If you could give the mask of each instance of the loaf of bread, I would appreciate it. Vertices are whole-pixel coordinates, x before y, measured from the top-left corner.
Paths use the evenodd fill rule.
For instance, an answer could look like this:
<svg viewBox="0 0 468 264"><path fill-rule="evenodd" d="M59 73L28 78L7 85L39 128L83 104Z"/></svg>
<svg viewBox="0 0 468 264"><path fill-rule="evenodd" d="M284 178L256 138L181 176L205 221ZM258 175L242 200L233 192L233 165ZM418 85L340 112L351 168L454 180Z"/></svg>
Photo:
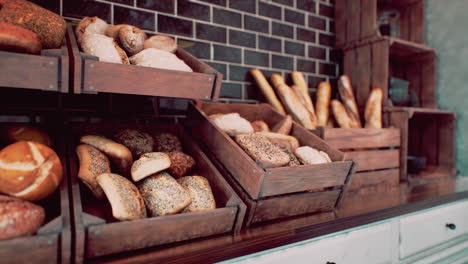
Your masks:
<svg viewBox="0 0 468 264"><path fill-rule="evenodd" d="M129 149L123 145L115 142L111 140L100 136L92 135L85 135L80 138L80 142L86 144L90 145L96 148L105 154L109 157L111 161L123 175L130 175L130 169L132 165L133 161L132 155Z"/></svg>
<svg viewBox="0 0 468 264"><path fill-rule="evenodd" d="M318 164L327 163L329 162L325 156L323 155L317 150L311 147L307 146L303 146L296 149L294 153L303 164Z"/></svg>
<svg viewBox="0 0 468 264"><path fill-rule="evenodd" d="M47 146L52 147L53 143L49 135L43 130L37 127L34 127L30 125L24 124L12 124L10 125L6 125L2 127L1 131L1 135L5 141L9 144L20 141L31 141L43 144Z"/></svg>
<svg viewBox="0 0 468 264"><path fill-rule="evenodd" d="M381 88L374 88L371 92L367 101L365 111L365 122L366 120L365 127L368 128L382 128L382 108L383 92Z"/></svg>
<svg viewBox="0 0 468 264"><path fill-rule="evenodd" d="M300 161L298 159L293 152L292 152L287 148L276 143L273 144L279 147L279 148L289 156L290 160L287 166L296 166L301 165Z"/></svg>
<svg viewBox="0 0 468 264"><path fill-rule="evenodd" d="M290 115L286 115L286 116L283 120L279 122L273 127L272 132L288 135L290 134L292 127L292 118Z"/></svg>
<svg viewBox="0 0 468 264"><path fill-rule="evenodd" d="M341 128L351 128L351 121L345 109L345 108L341 102L337 100L332 100L331 103L331 108L336 121L340 127Z"/></svg>
<svg viewBox="0 0 468 264"><path fill-rule="evenodd" d="M251 124L254 130L254 132L269 132L270 130L268 125L262 120L256 120L252 122L251 123Z"/></svg>
<svg viewBox="0 0 468 264"><path fill-rule="evenodd" d="M299 101L306 109L309 113L311 120L312 123L316 125L317 125L317 118L314 110L312 105L307 103L307 102L310 98L310 95L307 99L307 96L306 98L302 90L299 86L293 85L292 84L291 88L294 93L299 100Z"/></svg>
<svg viewBox="0 0 468 264"><path fill-rule="evenodd" d="M85 34L97 34L104 35L106 31L109 26L106 21L103 20L95 16L93 17L89 17L85 16L80 22L76 28L75 31L78 43L81 43L82 39Z"/></svg>
<svg viewBox="0 0 468 264"><path fill-rule="evenodd" d="M204 177L200 176L186 176L177 180L178 183L186 189L190 196L191 200L190 205L185 208L182 213L190 212L194 212L212 209L216 209L216 204L211 187L208 180Z"/></svg>
<svg viewBox="0 0 468 264"><path fill-rule="evenodd" d="M170 152L168 154L170 161L170 166L168 170L171 175L177 178L179 178L189 173L191 169L195 167L196 163L194 159L190 156L182 152Z"/></svg>
<svg viewBox="0 0 468 264"><path fill-rule="evenodd" d="M296 93L299 98L304 105L311 114L312 114L316 119L314 106L308 90L308 86L302 73L298 71L292 71L291 73L291 77L295 86L300 89L293 89Z"/></svg>
<svg viewBox="0 0 468 264"><path fill-rule="evenodd" d="M154 35L144 41L144 49L153 48L162 50L173 53L177 50L178 46L174 39L168 36L162 35Z"/></svg>
<svg viewBox="0 0 468 264"><path fill-rule="evenodd" d="M76 151L79 161L79 165L78 178L80 178L85 185L89 188L96 198L100 199L104 199L104 194L102 189L99 185L97 181L97 176L103 173L111 173L110 163L107 157L101 152L97 149L89 145L83 144L76 147Z"/></svg>
<svg viewBox="0 0 468 264"><path fill-rule="evenodd" d="M167 169L170 167L171 163L169 156L165 153L161 152L152 152L141 155L139 159L134 162L131 168L131 175L132 179L136 182L141 180L151 175Z"/></svg>
<svg viewBox="0 0 468 264"><path fill-rule="evenodd" d="M261 71L257 69L252 69L249 71L252 76L262 92L268 103L277 111L282 114L286 114L284 107L278 99L273 89L268 82Z"/></svg>
<svg viewBox="0 0 468 264"><path fill-rule="evenodd" d="M43 222L45 217L45 213L43 208L32 203L11 197L0 195L0 240L8 239L33 234L39 229Z"/></svg>
<svg viewBox="0 0 468 264"><path fill-rule="evenodd" d="M331 94L331 88L330 83L326 82L320 82L318 86L317 95L316 109L317 121L317 125L320 126L326 126L327 123L329 118L329 110Z"/></svg>
<svg viewBox="0 0 468 264"><path fill-rule="evenodd" d="M351 128L358 128L362 127L359 115L358 107L355 99L354 94L349 77L343 74L338 81L338 90L349 118L351 122L350 124Z"/></svg>
<svg viewBox="0 0 468 264"><path fill-rule="evenodd" d="M172 53L166 51L153 48L145 49L134 55L129 59L131 63L135 65L155 68L173 70L188 72L193 72L193 70L182 60Z"/></svg>
<svg viewBox="0 0 468 264"><path fill-rule="evenodd" d="M119 31L119 35L118 42L121 46L127 53L130 56L134 55L138 53L143 50L145 40L147 39L146 33L142 30L134 26L128 25L124 25L126 26L121 27Z"/></svg>
<svg viewBox="0 0 468 264"><path fill-rule="evenodd" d="M37 34L29 30L22 27L2 22L0 22L0 50L36 54L40 52L42 48L42 45L40 39Z"/></svg>
<svg viewBox="0 0 468 264"><path fill-rule="evenodd" d="M155 145L154 146L154 150L157 152L182 152L183 150L181 142L177 136L173 134L169 133L160 133L156 135L155 134L154 141Z"/></svg>
<svg viewBox="0 0 468 264"><path fill-rule="evenodd" d="M299 142L295 137L288 135L278 133L270 132L257 132L253 134L255 134L263 136L267 138L270 142L275 143L293 152L299 147Z"/></svg>
<svg viewBox="0 0 468 264"><path fill-rule="evenodd" d="M121 221L128 220L133 220L145 218L147 217L146 209L144 201L137 187L131 182L122 176L111 173L103 173L96 178L99 185L103 190L112 208L113 217Z"/></svg>
<svg viewBox="0 0 468 264"><path fill-rule="evenodd" d="M25 28L37 34L41 41L42 47L48 49L59 48L61 45L64 39L66 28L66 23L64 19L58 15L50 11L30 2L22 0L3 0L0 4L0 22L4 22Z"/></svg>
<svg viewBox="0 0 468 264"><path fill-rule="evenodd" d="M261 135L257 134L241 134L236 136L235 135L235 140L258 165L263 168L268 168L284 166L288 164L290 160L289 156L278 147L272 143L265 137Z"/></svg>
<svg viewBox="0 0 468 264"><path fill-rule="evenodd" d="M240 116L239 113L230 113L226 114L219 115L221 114L210 115L209 117L215 125L216 125L222 130L231 136L235 136L241 134L246 134L253 133L254 129L249 121Z"/></svg>
<svg viewBox="0 0 468 264"><path fill-rule="evenodd" d="M156 174L146 178L137 185L145 201L146 206L151 216L159 216L175 214L180 212L185 208L190 205L191 201L190 195L187 190L183 187L171 176L165 172Z"/></svg>
<svg viewBox="0 0 468 264"><path fill-rule="evenodd" d="M109 37L113 38L113 39L117 40L119 36L119 32L122 27L127 26L127 24L119 24L117 25L111 25L106 29L104 34Z"/></svg>
<svg viewBox="0 0 468 264"><path fill-rule="evenodd" d="M153 150L154 141L152 136L145 132L133 129L125 129L118 132L114 137L117 142L125 146L130 150L132 154L134 159L138 159L142 155L146 153L152 152Z"/></svg>
<svg viewBox="0 0 468 264"><path fill-rule="evenodd" d="M84 52L93 56L99 57L99 60L104 62L129 64L128 58L124 50L122 50L112 38L103 35L91 33L86 33L82 38L81 46Z"/></svg>
<svg viewBox="0 0 468 264"><path fill-rule="evenodd" d="M61 162L54 150L42 144L30 141L20 141L7 146L0 151L0 193L4 193L12 196L31 201L38 201L52 194L59 185L62 179L62 167Z"/></svg>

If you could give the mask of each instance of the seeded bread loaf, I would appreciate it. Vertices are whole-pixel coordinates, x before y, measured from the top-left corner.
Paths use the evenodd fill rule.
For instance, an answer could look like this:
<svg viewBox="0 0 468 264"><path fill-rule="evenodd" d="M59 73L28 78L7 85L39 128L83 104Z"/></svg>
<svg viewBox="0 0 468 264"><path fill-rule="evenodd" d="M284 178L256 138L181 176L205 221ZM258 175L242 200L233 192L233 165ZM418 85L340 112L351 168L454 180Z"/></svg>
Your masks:
<svg viewBox="0 0 468 264"><path fill-rule="evenodd" d="M277 146L284 152L289 156L290 160L288 164L288 166L294 166L301 165L301 163L292 151L288 150L289 149L276 143L273 143Z"/></svg>
<svg viewBox="0 0 468 264"><path fill-rule="evenodd" d="M182 152L182 145L179 139L176 135L169 133L162 133L155 135L154 140L155 145L154 146L154 150L158 152L171 152L175 151Z"/></svg>
<svg viewBox="0 0 468 264"><path fill-rule="evenodd" d="M114 136L117 142L127 147L132 153L134 159L138 159L142 155L153 151L153 147L154 141L151 135L148 134L148 133L132 129L125 129L117 133L115 136Z"/></svg>
<svg viewBox="0 0 468 264"><path fill-rule="evenodd" d="M79 159L80 167L79 166L78 176L83 182L92 192L96 198L100 199L104 199L104 194L102 189L99 185L96 180L97 176L103 173L110 173L110 163L107 157L101 152L97 149L89 145L83 144L76 147L76 152Z"/></svg>
<svg viewBox="0 0 468 264"><path fill-rule="evenodd" d="M156 174L146 178L139 183L138 182L138 187L145 201L146 206L151 216L159 216L175 214L182 211L185 208L192 202L188 191L177 182L172 176L165 172L162 173Z"/></svg>
<svg viewBox="0 0 468 264"><path fill-rule="evenodd" d="M258 132L254 133L265 137L271 142L276 143L281 146L286 148L292 152L299 147L299 142L295 137L278 133L270 132Z"/></svg>
<svg viewBox="0 0 468 264"><path fill-rule="evenodd" d="M288 164L290 160L289 156L278 147L272 143L265 137L261 135L257 134L242 134L235 137L236 142L245 150L248 155L254 159L260 167L265 168L278 167L283 166Z"/></svg>
<svg viewBox="0 0 468 264"><path fill-rule="evenodd" d="M185 188L188 192L192 201L190 205L185 208L182 212L193 212L207 210L216 208L216 203L212 192L211 187L207 179L201 176L184 176L176 181Z"/></svg>
<svg viewBox="0 0 468 264"><path fill-rule="evenodd" d="M131 176L134 181L139 181L153 174L164 170L170 167L171 163L169 157L166 153L160 152L152 152L141 155L139 159L134 162L131 168Z"/></svg>

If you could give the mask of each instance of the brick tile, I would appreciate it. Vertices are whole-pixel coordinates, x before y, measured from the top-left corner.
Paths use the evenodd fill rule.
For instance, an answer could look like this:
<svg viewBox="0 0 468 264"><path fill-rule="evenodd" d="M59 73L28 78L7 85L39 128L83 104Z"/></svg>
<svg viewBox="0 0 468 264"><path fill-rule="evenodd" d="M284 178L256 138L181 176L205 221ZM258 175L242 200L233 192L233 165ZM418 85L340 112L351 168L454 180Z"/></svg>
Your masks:
<svg viewBox="0 0 468 264"><path fill-rule="evenodd" d="M334 76L336 76L336 66L335 64L327 63L319 63L319 73L323 75Z"/></svg>
<svg viewBox="0 0 468 264"><path fill-rule="evenodd" d="M223 80L226 80L228 76L227 75L227 64L211 62L207 62L205 63L209 65L214 69L222 74L223 74Z"/></svg>
<svg viewBox="0 0 468 264"><path fill-rule="evenodd" d="M121 7L119 6L114 6L114 24L127 24L135 26L142 29L153 31L155 30L155 17L153 13Z"/></svg>
<svg viewBox="0 0 468 264"><path fill-rule="evenodd" d="M220 97L225 98L234 98L241 99L242 97L242 84L232 83L223 82L221 88L220 93Z"/></svg>
<svg viewBox="0 0 468 264"><path fill-rule="evenodd" d="M285 5L292 6L294 5L294 0L273 0L273 2L274 2Z"/></svg>
<svg viewBox="0 0 468 264"><path fill-rule="evenodd" d="M153 10L163 12L174 14L175 10L174 5L174 1L172 0L137 0L137 6L139 7Z"/></svg>
<svg viewBox="0 0 468 264"><path fill-rule="evenodd" d="M309 76L308 79L308 87L316 88L320 82L325 81L326 81L326 79L321 77L313 76Z"/></svg>
<svg viewBox="0 0 468 264"><path fill-rule="evenodd" d="M298 40L306 41L308 42L315 43L316 41L316 34L314 31L301 28L297 28L296 31L296 36Z"/></svg>
<svg viewBox="0 0 468 264"><path fill-rule="evenodd" d="M30 0L30 2L34 3L55 13L58 14L60 13L60 4L61 0Z"/></svg>
<svg viewBox="0 0 468 264"><path fill-rule="evenodd" d="M294 66L294 59L291 57L282 56L278 55L272 55L272 66L273 68L277 68L289 70L293 70Z"/></svg>
<svg viewBox="0 0 468 264"><path fill-rule="evenodd" d="M326 30L326 20L321 18L309 15L308 25L311 29L312 28L323 30Z"/></svg>
<svg viewBox="0 0 468 264"><path fill-rule="evenodd" d="M210 19L210 7L206 5L202 5L197 3L190 2L189 0L178 0L178 7L177 11L180 16L188 17L201 20L209 21Z"/></svg>
<svg viewBox="0 0 468 264"><path fill-rule="evenodd" d="M200 39L215 41L219 42L226 43L227 39L226 38L226 28L199 23L196 23L196 37Z"/></svg>
<svg viewBox="0 0 468 264"><path fill-rule="evenodd" d="M330 18L334 18L334 8L330 6L321 4L319 4L319 14L323 16L329 17Z"/></svg>
<svg viewBox="0 0 468 264"><path fill-rule="evenodd" d="M272 25L272 35L281 36L291 38L295 37L294 36L294 28L291 26L275 22L273 22Z"/></svg>
<svg viewBox="0 0 468 264"><path fill-rule="evenodd" d="M242 46L251 47L255 48L256 46L256 35L254 34L249 33L241 31L229 29L229 43Z"/></svg>
<svg viewBox="0 0 468 264"><path fill-rule="evenodd" d="M298 0L297 3L297 8L300 9L313 13L316 13L316 4L314 0Z"/></svg>
<svg viewBox="0 0 468 264"><path fill-rule="evenodd" d="M305 23L305 15L302 13L289 9L285 9L285 21L293 23L300 25L304 25Z"/></svg>
<svg viewBox="0 0 468 264"><path fill-rule="evenodd" d="M343 54L341 50L329 50L329 59L331 62L340 63L341 63L342 58Z"/></svg>
<svg viewBox="0 0 468 264"><path fill-rule="evenodd" d="M222 6L226 6L227 2L226 0L199 0L201 1L212 4L214 4Z"/></svg>
<svg viewBox="0 0 468 264"><path fill-rule="evenodd" d="M133 6L133 0L108 0L106 1L117 3L126 5Z"/></svg>
<svg viewBox="0 0 468 264"><path fill-rule="evenodd" d="M308 49L308 57L313 58L325 60L326 58L326 49L324 48L312 46L309 46Z"/></svg>
<svg viewBox="0 0 468 264"><path fill-rule="evenodd" d="M334 46L334 36L326 35L322 33L320 33L319 38L319 44L329 46Z"/></svg>
<svg viewBox="0 0 468 264"><path fill-rule="evenodd" d="M259 2L259 13L260 15L269 17L281 20L281 8L277 6L268 4L263 2Z"/></svg>
<svg viewBox="0 0 468 264"><path fill-rule="evenodd" d="M268 53L258 52L256 51L244 50L244 63L249 65L253 65L269 67L269 55Z"/></svg>
<svg viewBox="0 0 468 264"><path fill-rule="evenodd" d="M246 81L251 82L253 79L248 71L252 68L239 66L233 65L229 65L229 80L234 81Z"/></svg>
<svg viewBox="0 0 468 264"><path fill-rule="evenodd" d="M263 36L259 36L259 42L258 44L260 49L262 49L272 51L281 52L281 40L276 38L269 37Z"/></svg>
<svg viewBox="0 0 468 264"><path fill-rule="evenodd" d="M210 49L210 44L202 42L199 42L191 40L182 39L178 39L178 45L181 46L188 52L194 56L200 59L211 59L210 54L211 54Z"/></svg>
<svg viewBox="0 0 468 264"><path fill-rule="evenodd" d="M306 55L305 54L305 45L301 43L286 41L285 42L285 53L302 56Z"/></svg>
<svg viewBox="0 0 468 264"><path fill-rule="evenodd" d="M241 14L226 10L217 8L213 8L213 22L217 23L231 26L236 27L241 27L242 25L242 18Z"/></svg>
<svg viewBox="0 0 468 264"><path fill-rule="evenodd" d="M256 11L256 1L252 0L232 0L230 1L229 2L229 7L239 10L251 13L255 13Z"/></svg>
<svg viewBox="0 0 468 264"><path fill-rule="evenodd" d="M216 60L230 62L241 63L241 49L237 48L230 47L218 45L213 45L214 51L214 59Z"/></svg>
<svg viewBox="0 0 468 264"><path fill-rule="evenodd" d="M244 15L244 27L247 29L251 30L265 33L269 33L269 24L268 20L262 19L247 15Z"/></svg>
<svg viewBox="0 0 468 264"><path fill-rule="evenodd" d="M82 0L75 1L63 1L63 15L69 17L77 18L81 18L85 16L97 16L106 21L111 23L111 5L109 4L97 2L90 2Z"/></svg>
<svg viewBox="0 0 468 264"><path fill-rule="evenodd" d="M316 62L314 61L299 59L297 59L296 68L299 72L300 71L308 73L314 73L316 72L315 69Z"/></svg>
<svg viewBox="0 0 468 264"><path fill-rule="evenodd" d="M176 35L188 36L192 37L193 35L193 29L192 24L193 22L172 17L166 16L159 14L158 15L158 31L163 33L178 34Z"/></svg>

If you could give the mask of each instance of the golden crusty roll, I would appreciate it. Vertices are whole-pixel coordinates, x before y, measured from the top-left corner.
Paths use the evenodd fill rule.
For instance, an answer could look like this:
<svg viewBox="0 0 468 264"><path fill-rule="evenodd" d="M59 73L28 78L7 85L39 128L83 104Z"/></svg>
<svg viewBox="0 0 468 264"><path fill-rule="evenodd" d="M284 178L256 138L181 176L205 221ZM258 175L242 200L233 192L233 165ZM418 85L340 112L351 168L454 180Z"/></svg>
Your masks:
<svg viewBox="0 0 468 264"><path fill-rule="evenodd" d="M89 17L85 16L79 23L76 28L75 31L78 43L81 43L82 39L85 34L99 34L104 35L109 26L106 21L105 21L101 19L96 16L92 17Z"/></svg>
<svg viewBox="0 0 468 264"><path fill-rule="evenodd" d="M268 82L261 71L257 69L252 69L249 71L252 76L256 82L260 89L270 105L280 113L284 115L286 113L282 105L275 94L274 90L273 89Z"/></svg>
<svg viewBox="0 0 468 264"><path fill-rule="evenodd" d="M297 71L293 71L292 73L291 71L291 75L294 85L298 87L299 88L296 92L296 89L295 91L303 102L307 109L315 116L315 111L312 100L308 91L308 87L303 74L301 72Z"/></svg>
<svg viewBox="0 0 468 264"><path fill-rule="evenodd" d="M23 28L19 26L8 24L9 23L0 22L0 50L28 53L36 54L40 52L42 48L42 45L40 39L37 34L27 29Z"/></svg>
<svg viewBox="0 0 468 264"><path fill-rule="evenodd" d="M288 135L289 135L292 128L292 118L290 115L286 115L286 116L283 120L279 122L273 127L272 132Z"/></svg>
<svg viewBox="0 0 468 264"><path fill-rule="evenodd" d="M341 98L343 102L345 108L351 121L351 128L358 128L362 127L361 120L360 122L359 112L352 87L351 82L348 76L342 75L338 81L338 90Z"/></svg>
<svg viewBox="0 0 468 264"><path fill-rule="evenodd" d="M382 128L382 108L383 92L381 88L374 88L371 92L367 101L364 115L365 117L365 127L368 128Z"/></svg>
<svg viewBox="0 0 468 264"><path fill-rule="evenodd" d="M291 87L293 91L296 95L301 103L307 110L308 111L311 118L311 122L316 125L317 123L317 119L314 109L313 111L313 106L308 104L307 102L310 98L310 96L308 100L302 93L302 89L295 85L292 85Z"/></svg>
<svg viewBox="0 0 468 264"><path fill-rule="evenodd" d="M52 147L53 143L49 135L43 130L39 128L26 124L9 124L2 127L0 135L2 136L5 141L9 144L20 141L31 141L43 144L47 146Z"/></svg>
<svg viewBox="0 0 468 264"><path fill-rule="evenodd" d="M15 197L31 201L38 201L52 194L59 185L62 179L62 167L61 162L54 150L42 144L30 141L20 141L7 146L0 151L0 193L4 193Z"/></svg>
<svg viewBox="0 0 468 264"><path fill-rule="evenodd" d="M336 121L340 127L341 128L351 128L351 121L343 105L340 101L336 100L332 100L331 103L331 108Z"/></svg>
<svg viewBox="0 0 468 264"><path fill-rule="evenodd" d="M78 176L82 181L91 191L96 198L100 199L104 199L104 193L102 189L99 185L97 181L97 176L103 173L109 173L111 172L109 159L101 152L97 149L89 145L83 144L76 147L76 152L79 159L79 167Z"/></svg>
<svg viewBox="0 0 468 264"><path fill-rule="evenodd" d="M320 82L318 86L317 95L316 107L317 123L318 126L326 126L328 122L329 116L329 109L331 94L331 88L330 83L326 82Z"/></svg>
<svg viewBox="0 0 468 264"><path fill-rule="evenodd" d="M252 122L251 123L252 127L253 127L255 132L263 132L261 131L269 132L270 130L268 125L262 120L256 120Z"/></svg>

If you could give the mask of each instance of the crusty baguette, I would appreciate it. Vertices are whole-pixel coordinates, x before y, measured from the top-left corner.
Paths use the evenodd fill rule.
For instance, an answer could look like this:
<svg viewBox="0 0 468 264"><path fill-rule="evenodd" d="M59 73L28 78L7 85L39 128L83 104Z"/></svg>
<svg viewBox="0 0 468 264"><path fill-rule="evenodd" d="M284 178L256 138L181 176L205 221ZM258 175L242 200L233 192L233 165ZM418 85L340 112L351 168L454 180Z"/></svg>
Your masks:
<svg viewBox="0 0 468 264"><path fill-rule="evenodd" d="M281 146L286 148L292 152L299 147L299 142L295 137L287 135L271 132L257 132L253 134L255 134L263 136L267 138L270 142L275 143Z"/></svg>
<svg viewBox="0 0 468 264"><path fill-rule="evenodd" d="M166 153L160 152L149 152L151 153L146 153L140 156L140 158L133 163L131 169L131 175L132 179L136 182L141 180L153 174L164 170L169 168L171 164L170 158Z"/></svg>
<svg viewBox="0 0 468 264"><path fill-rule="evenodd" d="M342 128L351 128L351 121L343 105L340 101L336 100L332 100L331 102L331 106L334 117L341 129Z"/></svg>
<svg viewBox="0 0 468 264"><path fill-rule="evenodd" d="M382 128L382 108L383 92L381 88L374 88L371 92L369 96L368 100L366 104L365 112L364 117L365 115L365 127L368 128Z"/></svg>
<svg viewBox="0 0 468 264"><path fill-rule="evenodd" d="M325 156L323 155L317 150L311 147L307 146L304 146L297 149L296 148L295 154L303 164L316 164L329 163L329 162Z"/></svg>
<svg viewBox="0 0 468 264"><path fill-rule="evenodd" d="M331 88L330 83L326 82L320 82L318 86L317 95L316 107L317 123L318 126L326 126L327 123L329 118L329 109L331 94Z"/></svg>
<svg viewBox="0 0 468 264"><path fill-rule="evenodd" d="M252 127L253 127L255 132L263 132L261 131L269 132L270 130L268 125L262 120L256 120L252 122L251 123Z"/></svg>
<svg viewBox="0 0 468 264"><path fill-rule="evenodd" d="M297 71L293 71L292 73L291 71L291 75L294 85L298 87L297 93L301 92L300 93L299 97L303 99L300 100L303 101L307 109L315 116L315 111L312 100L308 91L308 87L303 74L301 72Z"/></svg>
<svg viewBox="0 0 468 264"><path fill-rule="evenodd" d="M351 82L348 76L342 75L338 81L338 90L341 98L343 102L345 108L351 121L351 128L358 128L362 127L361 120L360 122L359 112L352 87Z"/></svg>
<svg viewBox="0 0 468 264"><path fill-rule="evenodd" d="M273 127L272 132L288 135L290 134L292 127L292 119L291 115L286 115L286 116L283 120L279 122Z"/></svg>
<svg viewBox="0 0 468 264"><path fill-rule="evenodd" d="M145 203L139 191L135 185L122 176L111 173L102 173L97 178L97 182L103 190L112 208L113 217L119 220L134 220L147 217Z"/></svg>
<svg viewBox="0 0 468 264"><path fill-rule="evenodd" d="M104 199L104 194L102 189L99 185L96 180L97 176L103 173L111 173L110 163L107 157L101 152L97 149L89 145L83 144L76 147L76 152L79 159L79 167L78 176L82 181L91 191L96 198L100 199Z"/></svg>
<svg viewBox="0 0 468 264"><path fill-rule="evenodd" d="M19 26L8 24L9 23L0 22L0 50L29 53L36 54L40 52L42 48L41 41L37 34L27 29L23 28Z"/></svg>
<svg viewBox="0 0 468 264"><path fill-rule="evenodd" d="M190 196L192 203L184 209L182 213L190 212L194 212L212 209L216 209L216 203L212 191L211 187L208 181L205 177L199 176L186 176L177 180L178 183L186 189Z"/></svg>
<svg viewBox="0 0 468 264"><path fill-rule="evenodd" d="M275 93L273 89L268 82L260 70L256 69L252 69L248 72L250 72L260 89L270 105L280 113L284 115L285 114L286 114L285 110L275 94Z"/></svg>
<svg viewBox="0 0 468 264"><path fill-rule="evenodd" d="M317 118L315 112L315 110L313 110L313 106L312 105L308 105L307 100L308 100L302 93L302 89L295 85L292 85L291 87L293 91L298 98L301 103L307 110L308 111L311 118L311 122L316 126L317 126ZM309 98L310 100L310 97Z"/></svg>
<svg viewBox="0 0 468 264"><path fill-rule="evenodd" d="M288 164L290 159L288 155L279 148L272 143L265 137L254 133L255 134L243 134L235 136L235 140L258 165L263 168L267 168L278 167L283 166Z"/></svg>
<svg viewBox="0 0 468 264"><path fill-rule="evenodd" d="M121 173L125 175L129 175L131 166L133 162L132 154L128 148L121 144L115 142L111 140L100 136L92 135L85 135L80 138L80 142L90 145L96 148L106 154Z"/></svg>

